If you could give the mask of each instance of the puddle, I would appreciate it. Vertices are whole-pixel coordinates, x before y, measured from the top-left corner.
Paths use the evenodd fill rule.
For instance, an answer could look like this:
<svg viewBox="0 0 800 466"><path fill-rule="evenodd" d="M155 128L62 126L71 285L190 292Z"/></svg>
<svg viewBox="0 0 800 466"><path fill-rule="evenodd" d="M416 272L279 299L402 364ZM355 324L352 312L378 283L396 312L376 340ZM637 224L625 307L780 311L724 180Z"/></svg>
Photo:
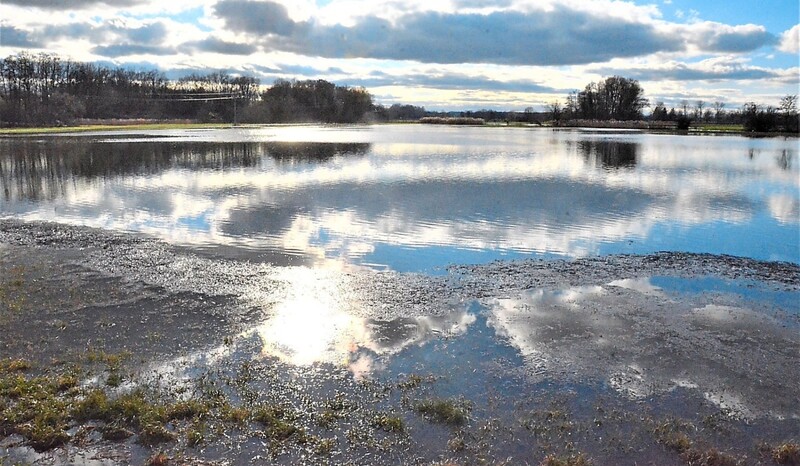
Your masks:
<svg viewBox="0 0 800 466"><path fill-rule="evenodd" d="M194 424L177 421L168 424L177 438L153 448L140 445L136 435L120 443L99 439L96 425L70 427L86 430L88 436L41 454L31 450L21 436L7 435L0 446L0 459L51 464L140 464L159 450L191 462L302 464L428 464L436 462L538 464L548 454L564 457L581 453L597 464L638 463L684 464L683 456L669 447L674 435L685 435L692 448L716 448L748 463L761 458L758 442L779 443L793 439L787 433L800 431L799 334L800 270L794 265L717 256L668 253L646 256L612 256L571 261L525 261L451 267L444 275L430 276L349 268L345 270L284 267L200 256L156 242L87 230L29 225L22 229L0 229L0 262L15 274L0 277L4 295L0 309L3 357L31 358L43 365L59 356L66 363L85 360L87 352L129 353L118 387L104 386L111 369L101 367L83 382L117 396L143 388L164 400L222 400L203 423L207 439L202 445L189 445L187 435ZM300 434L279 442L265 434L265 427L247 413L238 425L224 419L237 409L253 411L261 405L280 406Z"/></svg>

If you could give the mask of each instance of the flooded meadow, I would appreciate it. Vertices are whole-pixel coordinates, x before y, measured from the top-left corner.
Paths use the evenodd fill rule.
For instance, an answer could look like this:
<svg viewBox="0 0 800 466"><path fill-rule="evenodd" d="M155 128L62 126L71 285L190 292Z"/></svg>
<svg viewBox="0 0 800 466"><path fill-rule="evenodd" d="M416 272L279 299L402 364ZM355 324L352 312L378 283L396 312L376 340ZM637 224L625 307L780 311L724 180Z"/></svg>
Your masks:
<svg viewBox="0 0 800 466"><path fill-rule="evenodd" d="M306 464L794 464L800 460L800 175L797 139L697 136L620 131L383 125L375 126L279 126L0 138L0 457L0 464Z"/></svg>

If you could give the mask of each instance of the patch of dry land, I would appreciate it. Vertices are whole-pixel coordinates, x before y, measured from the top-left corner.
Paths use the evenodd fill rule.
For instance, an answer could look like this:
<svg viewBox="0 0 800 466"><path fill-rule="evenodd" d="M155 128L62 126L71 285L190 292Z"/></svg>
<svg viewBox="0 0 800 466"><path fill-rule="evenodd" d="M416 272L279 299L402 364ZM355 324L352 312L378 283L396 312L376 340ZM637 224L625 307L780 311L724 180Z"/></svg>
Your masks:
<svg viewBox="0 0 800 466"><path fill-rule="evenodd" d="M525 261L453 266L443 277L354 269L343 272L220 259L138 236L61 225L1 220L0 225L0 464L715 464L799 464L800 453L800 266L724 256L666 253L643 256L609 256L568 261Z"/></svg>

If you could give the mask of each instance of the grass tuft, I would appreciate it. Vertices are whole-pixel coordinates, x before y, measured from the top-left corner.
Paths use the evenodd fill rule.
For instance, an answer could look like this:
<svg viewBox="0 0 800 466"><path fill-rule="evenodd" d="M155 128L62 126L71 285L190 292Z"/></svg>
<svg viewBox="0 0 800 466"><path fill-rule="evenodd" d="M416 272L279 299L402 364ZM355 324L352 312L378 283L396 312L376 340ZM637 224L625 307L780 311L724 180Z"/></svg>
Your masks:
<svg viewBox="0 0 800 466"><path fill-rule="evenodd" d="M423 401L414 405L414 410L423 415L434 422L457 426L466 423L469 411L469 407L465 403L455 400L432 399Z"/></svg>
<svg viewBox="0 0 800 466"><path fill-rule="evenodd" d="M553 454L546 456L540 464L543 466L588 466L592 464L590 460L580 453L577 455L572 455L565 457L560 457Z"/></svg>
<svg viewBox="0 0 800 466"><path fill-rule="evenodd" d="M775 447L772 451L772 457L775 462L782 465L787 465L796 466L800 465L800 446L796 443L787 442Z"/></svg>
<svg viewBox="0 0 800 466"><path fill-rule="evenodd" d="M4 359L0 361L0 374L4 374L18 372L23 372L29 370L32 366L29 362L21 359Z"/></svg>
<svg viewBox="0 0 800 466"><path fill-rule="evenodd" d="M265 405L255 409L253 416L253 420L263 425L265 431L268 437L277 440L285 440L296 434L301 435L301 429L287 421L294 420L285 409L277 406Z"/></svg>
<svg viewBox="0 0 800 466"><path fill-rule="evenodd" d="M737 466L740 464L738 460L732 456L714 449L710 449L706 451L691 448L681 456L686 460L687 464L697 466Z"/></svg>
<svg viewBox="0 0 800 466"><path fill-rule="evenodd" d="M151 456L147 461L146 466L165 466L169 464L169 457L165 454L160 452Z"/></svg>
<svg viewBox="0 0 800 466"><path fill-rule="evenodd" d="M176 434L166 428L162 425L157 423L149 423L142 426L139 436L139 443L147 446L151 446L163 443L174 441L176 438Z"/></svg>
<svg viewBox="0 0 800 466"><path fill-rule="evenodd" d="M399 433L405 431L405 426L402 418L398 416L388 415L390 414L381 413L374 417L372 423L374 427L380 428L387 432Z"/></svg>

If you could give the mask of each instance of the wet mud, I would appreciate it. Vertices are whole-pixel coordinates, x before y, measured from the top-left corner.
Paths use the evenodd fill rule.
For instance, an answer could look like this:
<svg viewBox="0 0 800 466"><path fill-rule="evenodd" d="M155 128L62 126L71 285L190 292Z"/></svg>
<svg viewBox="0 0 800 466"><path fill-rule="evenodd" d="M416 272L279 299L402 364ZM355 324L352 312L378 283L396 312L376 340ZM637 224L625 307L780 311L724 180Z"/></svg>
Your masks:
<svg viewBox="0 0 800 466"><path fill-rule="evenodd" d="M103 389L112 399L145 388L154 403L198 401L209 409L189 421L164 420L169 440L154 446L138 426L122 441L100 436L109 421L68 419L66 442L49 449L35 448L25 429L0 429L0 464L144 464L160 453L173 464L446 464L539 464L547 459L605 464L686 464L719 457L734 464L776 464L776 451L800 439L800 266L725 256L676 253L553 261L534 260L453 266L442 276L378 272L366 269L322 270L216 258L139 236L51 224L0 220L0 360L28 360L30 377L79 367L79 390L58 395L73 405L82 403L88 390ZM0 401L6 419L21 402L5 394ZM262 407L281 407L268 418Z"/></svg>

